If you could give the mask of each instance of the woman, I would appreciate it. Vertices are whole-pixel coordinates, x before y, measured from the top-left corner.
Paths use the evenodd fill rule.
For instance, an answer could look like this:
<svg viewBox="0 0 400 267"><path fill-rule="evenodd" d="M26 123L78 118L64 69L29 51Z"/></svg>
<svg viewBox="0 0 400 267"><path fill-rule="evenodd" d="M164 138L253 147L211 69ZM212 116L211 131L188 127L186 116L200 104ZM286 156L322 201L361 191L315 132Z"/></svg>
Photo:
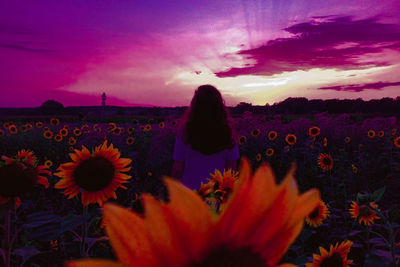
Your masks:
<svg viewBox="0 0 400 267"><path fill-rule="evenodd" d="M184 122L176 138L173 156L174 162L172 172L172 176L178 179L189 188L194 189L198 189L202 181L204 182L207 177L217 169L222 172L225 169L232 169L236 170L237 162L239 158L239 150L234 138L232 129L229 124L229 116L220 92L214 86L208 85L202 85L196 90L190 106L184 116Z"/></svg>

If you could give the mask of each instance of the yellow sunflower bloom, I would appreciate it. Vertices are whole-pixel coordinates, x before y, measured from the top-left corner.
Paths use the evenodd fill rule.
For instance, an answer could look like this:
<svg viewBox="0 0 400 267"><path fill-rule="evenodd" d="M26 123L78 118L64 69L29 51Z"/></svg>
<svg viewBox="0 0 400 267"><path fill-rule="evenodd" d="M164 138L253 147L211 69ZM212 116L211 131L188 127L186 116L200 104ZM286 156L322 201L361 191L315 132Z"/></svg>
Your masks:
<svg viewBox="0 0 400 267"><path fill-rule="evenodd" d="M272 131L268 132L268 139L271 141L275 140L277 137L278 136L276 131Z"/></svg>
<svg viewBox="0 0 400 267"><path fill-rule="evenodd" d="M37 165L37 161L36 158L31 151L21 150L23 151L19 151L15 159L4 156L1 157L5 164L0 165L0 205L7 203L12 199L17 207L20 205L20 197L26 193L31 192L36 184L40 184L48 188L49 184L47 178L42 175L51 175L50 171L46 170L48 167L44 165Z"/></svg>
<svg viewBox="0 0 400 267"><path fill-rule="evenodd" d="M398 137L394 139L394 145L398 148L400 148L400 137Z"/></svg>
<svg viewBox="0 0 400 267"><path fill-rule="evenodd" d="M72 146L76 144L77 142L77 140L73 137L69 137L68 142L70 146Z"/></svg>
<svg viewBox="0 0 400 267"><path fill-rule="evenodd" d="M63 136L61 134L57 134L54 136L54 140L57 142L61 142L63 140Z"/></svg>
<svg viewBox="0 0 400 267"><path fill-rule="evenodd" d="M0 129L0 136L4 136L5 134L4 130Z"/></svg>
<svg viewBox="0 0 400 267"><path fill-rule="evenodd" d="M242 145L245 143L246 143L247 139L246 136L241 136L239 140L239 144Z"/></svg>
<svg viewBox="0 0 400 267"><path fill-rule="evenodd" d="M307 263L305 267L315 267L332 266L348 267L354 261L346 259L353 244L351 241L348 240L343 242L339 245L337 242L335 246L331 245L329 252L321 247L319 248L320 252L320 255L316 254L313 254L313 263Z"/></svg>
<svg viewBox="0 0 400 267"><path fill-rule="evenodd" d="M126 140L126 142L128 145L132 145L134 143L135 139L136 138L130 137L129 136Z"/></svg>
<svg viewBox="0 0 400 267"><path fill-rule="evenodd" d="M68 129L64 128L60 130L59 133L60 134L64 137L68 135Z"/></svg>
<svg viewBox="0 0 400 267"><path fill-rule="evenodd" d="M376 135L374 130L369 130L367 134L370 139L371 137L371 139L375 137L375 135Z"/></svg>
<svg viewBox="0 0 400 267"><path fill-rule="evenodd" d="M330 214L330 212L325 203L321 200L318 205L305 219L307 224L313 227L317 227L321 225L322 224L324 220L328 218Z"/></svg>
<svg viewBox="0 0 400 267"><path fill-rule="evenodd" d="M274 154L274 149L272 148L268 148L266 151L266 155L269 157L273 156Z"/></svg>
<svg viewBox="0 0 400 267"><path fill-rule="evenodd" d="M333 159L331 155L323 153L322 152L319 156L317 161L319 166L325 171L330 170L333 168Z"/></svg>
<svg viewBox="0 0 400 267"><path fill-rule="evenodd" d="M49 130L45 130L47 131L44 131L43 136L47 139L52 139L53 137L53 132Z"/></svg>
<svg viewBox="0 0 400 267"><path fill-rule="evenodd" d="M374 210L378 208L378 206L374 202L370 202L369 205L365 204L361 205L354 201L353 200L350 206L352 207L348 210L351 216L351 218L357 219L360 224L364 223L364 224L369 226L369 225L373 224L375 219L380 219L380 217L376 215L376 211Z"/></svg>
<svg viewBox="0 0 400 267"><path fill-rule="evenodd" d="M260 130L258 129L254 129L253 131L252 129L251 135L254 137L256 137L260 135Z"/></svg>
<svg viewBox="0 0 400 267"><path fill-rule="evenodd" d="M100 146L96 147L92 154L86 147L82 146L82 150L75 149L74 152L69 154L73 162L64 163L56 170L60 171L54 174L62 179L54 187L60 189L65 189L64 194L71 198L81 193L81 202L86 206L91 203L97 203L101 206L108 198L117 198L115 191L120 187L127 189L122 184L132 177L122 172L129 171L131 167L127 166L131 163L131 159L125 158L120 158L120 153L118 149L113 147L113 143L107 146L107 140Z"/></svg>
<svg viewBox="0 0 400 267"><path fill-rule="evenodd" d="M18 132L18 127L17 129L16 125L10 125L9 124L8 129L11 134L17 134Z"/></svg>
<svg viewBox="0 0 400 267"><path fill-rule="evenodd" d="M350 143L351 139L350 137L345 137L345 143Z"/></svg>
<svg viewBox="0 0 400 267"><path fill-rule="evenodd" d="M309 135L314 137L319 135L320 133L320 128L316 126L309 128Z"/></svg>
<svg viewBox="0 0 400 267"><path fill-rule="evenodd" d="M300 195L294 178L294 167L280 185L276 184L272 170L268 165L264 164L252 175L250 165L247 160L243 160L239 179L225 209L221 214L213 216L208 207L198 195L175 180L170 178L164 178L171 199L168 203L162 202L147 194L142 195L144 210L143 216L131 211L113 204L105 204L103 217L105 228L118 259L118 263L97 259L68 262L66 266L144 266L149 267L174 266L178 267L189 266L233 266L260 266L294 266L285 264L278 265L281 258L298 235L303 226L305 216L315 209L320 199L318 190L312 190Z"/></svg>
<svg viewBox="0 0 400 267"><path fill-rule="evenodd" d="M210 181L214 183L214 188L215 190L219 190L221 193L220 199L222 202L226 202L231 193L233 192L235 184L238 180L238 177L239 173L233 170L229 169L223 171L223 175L219 170L215 170L214 174L210 174L211 178ZM218 187L216 189L215 186L216 183L218 183Z"/></svg>
<svg viewBox="0 0 400 267"><path fill-rule="evenodd" d="M378 132L378 137L382 138L384 135L384 131L382 130Z"/></svg>
<svg viewBox="0 0 400 267"><path fill-rule="evenodd" d="M297 141L297 137L293 134L288 134L285 139L286 142L290 145L294 145L296 142Z"/></svg>
<svg viewBox="0 0 400 267"><path fill-rule="evenodd" d="M159 128L161 128L161 129L165 127L165 123L164 122L160 122L159 124Z"/></svg>

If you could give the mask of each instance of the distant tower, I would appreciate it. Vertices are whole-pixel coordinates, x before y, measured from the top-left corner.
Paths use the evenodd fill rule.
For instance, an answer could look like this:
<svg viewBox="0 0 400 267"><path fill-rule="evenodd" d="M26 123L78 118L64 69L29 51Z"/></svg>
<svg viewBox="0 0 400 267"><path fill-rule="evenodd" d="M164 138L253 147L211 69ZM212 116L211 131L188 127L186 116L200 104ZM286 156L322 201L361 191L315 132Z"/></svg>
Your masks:
<svg viewBox="0 0 400 267"><path fill-rule="evenodd" d="M106 95L103 91L102 98L102 105L101 116L101 120L104 121L105 110L106 102Z"/></svg>

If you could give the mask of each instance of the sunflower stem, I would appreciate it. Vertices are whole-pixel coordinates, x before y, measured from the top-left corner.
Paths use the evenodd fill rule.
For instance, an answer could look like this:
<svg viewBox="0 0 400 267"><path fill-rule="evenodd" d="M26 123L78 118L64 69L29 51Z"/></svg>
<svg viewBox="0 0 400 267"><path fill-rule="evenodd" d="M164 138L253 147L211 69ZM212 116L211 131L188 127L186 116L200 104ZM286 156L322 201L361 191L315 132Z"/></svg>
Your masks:
<svg viewBox="0 0 400 267"><path fill-rule="evenodd" d="M12 211L11 210L14 203L13 201L9 201L8 204L5 220L5 229L6 233L5 246L4 248L5 252L5 265L6 267L10 267L11 265L11 249L10 244L11 224L11 215Z"/></svg>
<svg viewBox="0 0 400 267"><path fill-rule="evenodd" d="M395 249L395 245L394 238L395 240L394 230L392 224L389 224L389 231L390 245L391 253L393 264L394 267L396 267Z"/></svg>
<svg viewBox="0 0 400 267"><path fill-rule="evenodd" d="M87 225L87 223L88 207L89 206L85 205L83 207L82 217L84 222L82 229L82 233L81 244L80 253L82 257L87 257L87 255L85 247L85 241L87 233L88 228Z"/></svg>

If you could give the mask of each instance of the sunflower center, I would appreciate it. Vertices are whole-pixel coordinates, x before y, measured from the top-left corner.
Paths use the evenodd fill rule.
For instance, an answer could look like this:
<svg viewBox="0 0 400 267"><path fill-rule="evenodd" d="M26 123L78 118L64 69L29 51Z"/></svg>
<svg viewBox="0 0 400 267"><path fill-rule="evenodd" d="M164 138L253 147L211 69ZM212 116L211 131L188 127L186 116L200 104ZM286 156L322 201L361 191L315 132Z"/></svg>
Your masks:
<svg viewBox="0 0 400 267"><path fill-rule="evenodd" d="M0 195L4 197L16 197L24 194L31 191L34 187L38 179L38 177L36 169L30 166L24 166L23 164L13 163L12 164L6 165L0 168Z"/></svg>
<svg viewBox="0 0 400 267"><path fill-rule="evenodd" d="M98 157L89 158L80 163L76 168L73 174L73 178L77 185L87 191L93 192L101 190L107 187L112 181L115 173L115 169L112 163L108 160L103 157L98 156Z"/></svg>
<svg viewBox="0 0 400 267"><path fill-rule="evenodd" d="M322 261L319 266L322 267L343 267L343 260L341 256L338 252L334 252L332 255L322 260Z"/></svg>
<svg viewBox="0 0 400 267"><path fill-rule="evenodd" d="M219 266L223 266L240 267L244 266L261 267L268 267L261 255L255 252L250 248L244 248L232 250L228 249L224 246L213 251L204 258L202 262L191 264L190 267L200 267Z"/></svg>
<svg viewBox="0 0 400 267"><path fill-rule="evenodd" d="M319 207L318 207L314 209L312 213L308 216L311 220L312 219L316 218L319 214Z"/></svg>
<svg viewBox="0 0 400 267"><path fill-rule="evenodd" d="M311 134L313 134L313 135L317 134L318 130L317 132L317 129L313 128L311 130Z"/></svg>
<svg viewBox="0 0 400 267"><path fill-rule="evenodd" d="M368 217L372 215L372 211L371 210L368 206L364 205L363 204L360 208L359 216L362 217Z"/></svg>
<svg viewBox="0 0 400 267"><path fill-rule="evenodd" d="M291 136L289 137L288 138L289 143L290 142L294 142L294 138Z"/></svg>
<svg viewBox="0 0 400 267"><path fill-rule="evenodd" d="M325 157L322 161L324 165L330 165L331 164L331 160L327 157Z"/></svg>

